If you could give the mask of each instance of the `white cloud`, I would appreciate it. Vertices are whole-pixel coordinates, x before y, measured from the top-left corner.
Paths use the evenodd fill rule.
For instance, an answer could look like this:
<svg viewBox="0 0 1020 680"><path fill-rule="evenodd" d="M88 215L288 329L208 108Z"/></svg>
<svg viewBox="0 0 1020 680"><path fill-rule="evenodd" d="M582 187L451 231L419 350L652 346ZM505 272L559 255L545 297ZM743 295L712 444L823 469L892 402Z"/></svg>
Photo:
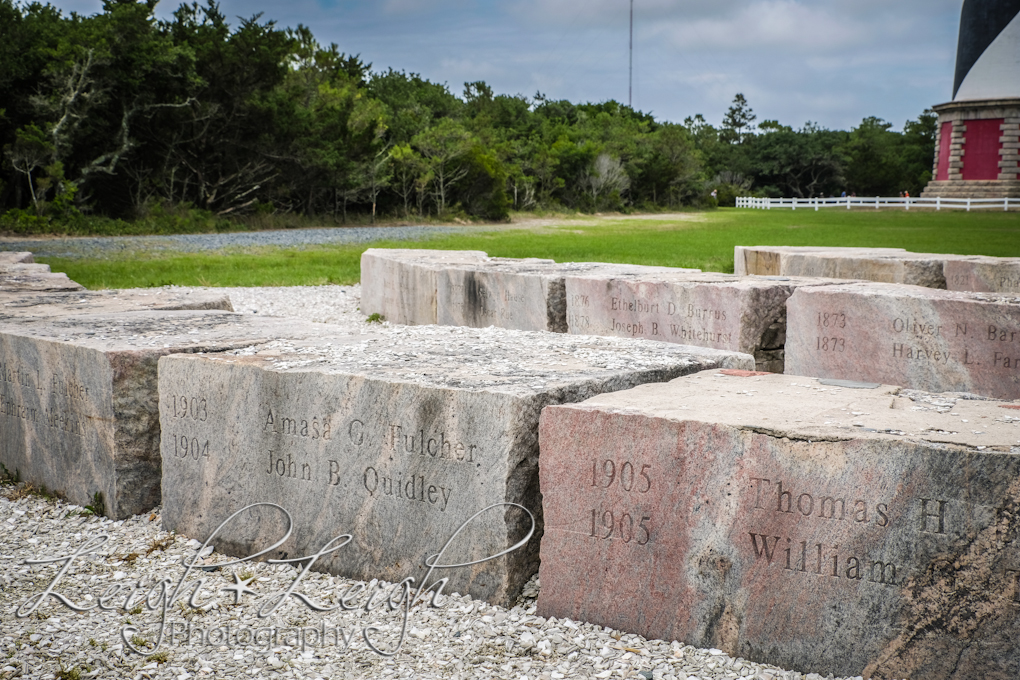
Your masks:
<svg viewBox="0 0 1020 680"><path fill-rule="evenodd" d="M771 117L794 127L812 119L827 127L849 127L872 114L899 124L927 107L950 99L961 0L635 0L634 104L672 121L700 112L718 123L737 91L745 94L761 120ZM464 81L485 80L499 93L532 95L537 89L552 97L576 101L627 100L628 0L302 0L290 0L285 4L264 0L220 0L227 17L262 11L281 26L309 25L321 43L336 42L342 51L360 55L377 69L410 70L436 82L446 82L458 95ZM59 7L88 14L102 10L100 0L55 0ZM165 17L177 6L178 0L162 0L157 11Z"/></svg>

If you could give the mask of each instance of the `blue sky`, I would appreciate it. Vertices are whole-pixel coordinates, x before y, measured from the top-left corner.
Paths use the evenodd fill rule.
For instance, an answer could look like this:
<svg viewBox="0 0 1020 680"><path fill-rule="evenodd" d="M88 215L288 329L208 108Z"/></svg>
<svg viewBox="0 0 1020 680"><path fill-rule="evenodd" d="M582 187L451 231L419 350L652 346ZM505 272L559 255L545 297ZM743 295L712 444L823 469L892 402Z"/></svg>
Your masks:
<svg viewBox="0 0 1020 680"><path fill-rule="evenodd" d="M867 116L885 118L897 129L927 107L950 100L962 0L635 0L634 107L676 123L698 112L717 125L737 92L744 94L760 120L774 119L797 128L809 120L830 128L850 128ZM628 100L628 0L296 0L287 2L221 0L221 8L229 18L262 12L281 26L308 25L321 43L337 43L342 52L359 55L376 69L391 68L415 72L460 94L466 81L485 80L499 93L533 95L539 90L550 98L577 101ZM101 10L101 0L60 0L51 3L64 10L90 14ZM156 14L167 17L179 3L162 0Z"/></svg>

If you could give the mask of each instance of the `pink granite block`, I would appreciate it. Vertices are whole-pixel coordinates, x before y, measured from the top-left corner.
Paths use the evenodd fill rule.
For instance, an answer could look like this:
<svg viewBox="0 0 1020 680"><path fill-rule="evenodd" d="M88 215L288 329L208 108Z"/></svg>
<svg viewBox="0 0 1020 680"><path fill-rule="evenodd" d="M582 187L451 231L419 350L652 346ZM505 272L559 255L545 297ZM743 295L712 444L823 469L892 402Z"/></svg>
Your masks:
<svg viewBox="0 0 1020 680"><path fill-rule="evenodd" d="M777 375L742 377L707 371L665 384L648 385L575 404L546 407L540 422L540 484L546 523L541 549L539 615L583 621L661 639L720 649L731 655L821 675L924 679L1015 678L1020 672L1020 578L1020 419L1005 415L998 403L856 384L856 388L813 379ZM980 424L980 435L960 426L961 419Z"/></svg>
<svg viewBox="0 0 1020 680"><path fill-rule="evenodd" d="M868 283L798 289L787 304L786 374L868 381L939 392L969 392L985 396L1009 399L1020 398L1020 298L988 294L941 291L918 287Z"/></svg>
<svg viewBox="0 0 1020 680"><path fill-rule="evenodd" d="M783 372L783 349L786 332L786 301L798 287L839 283L833 280L780 277L741 277L723 274L674 272L651 269L630 275L596 272L568 276L565 281L569 333L642 338L666 342L736 351L754 355L759 370Z"/></svg>
<svg viewBox="0 0 1020 680"><path fill-rule="evenodd" d="M948 290L1004 293L1020 295L1020 258L975 257L947 260L945 264L945 273Z"/></svg>

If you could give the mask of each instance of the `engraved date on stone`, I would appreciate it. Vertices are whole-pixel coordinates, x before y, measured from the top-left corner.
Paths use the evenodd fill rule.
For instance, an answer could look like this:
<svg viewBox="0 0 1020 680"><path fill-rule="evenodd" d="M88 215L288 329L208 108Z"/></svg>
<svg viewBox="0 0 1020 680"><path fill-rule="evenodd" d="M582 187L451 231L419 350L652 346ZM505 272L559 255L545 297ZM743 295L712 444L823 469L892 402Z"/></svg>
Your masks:
<svg viewBox="0 0 1020 680"><path fill-rule="evenodd" d="M169 397L168 410L170 417L174 419L193 420L205 423L208 419L208 402L206 398L191 396L181 395Z"/></svg>
<svg viewBox="0 0 1020 680"><path fill-rule="evenodd" d="M621 540L627 544L634 542L642 546L648 544L651 539L651 516L636 517L626 512L617 515L611 509L601 512L596 509L591 509L591 526L590 537L600 540Z"/></svg>
<svg viewBox="0 0 1020 680"><path fill-rule="evenodd" d="M844 329L847 327L846 316L845 312L836 312L832 313L818 312L818 321L817 323L819 328L835 328Z"/></svg>
<svg viewBox="0 0 1020 680"><path fill-rule="evenodd" d="M845 339L840 337L816 337L816 351L823 352L832 352L845 353Z"/></svg>
<svg viewBox="0 0 1020 680"><path fill-rule="evenodd" d="M186 434L176 435L170 435L173 441L174 453L174 458L185 459L189 459L197 461L203 458L209 458L209 439L203 441L196 437L190 437Z"/></svg>
<svg viewBox="0 0 1020 680"><path fill-rule="evenodd" d="M592 461L592 481L591 486L608 489L615 484L626 492L647 493L651 490L652 480L648 473L652 466L648 464L643 464L639 467L629 461L625 461L618 465L614 460L604 460L600 465L598 461Z"/></svg>

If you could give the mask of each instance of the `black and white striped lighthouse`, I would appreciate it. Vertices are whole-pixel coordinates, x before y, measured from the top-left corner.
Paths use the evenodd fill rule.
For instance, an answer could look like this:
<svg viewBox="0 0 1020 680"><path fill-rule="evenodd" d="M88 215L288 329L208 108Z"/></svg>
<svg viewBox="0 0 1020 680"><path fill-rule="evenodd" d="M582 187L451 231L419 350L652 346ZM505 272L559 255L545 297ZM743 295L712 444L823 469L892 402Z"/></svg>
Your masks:
<svg viewBox="0 0 1020 680"><path fill-rule="evenodd" d="M962 11L952 102L933 107L939 118L933 178L925 190L924 196L985 198L1020 197L1020 0L964 0Z"/></svg>

